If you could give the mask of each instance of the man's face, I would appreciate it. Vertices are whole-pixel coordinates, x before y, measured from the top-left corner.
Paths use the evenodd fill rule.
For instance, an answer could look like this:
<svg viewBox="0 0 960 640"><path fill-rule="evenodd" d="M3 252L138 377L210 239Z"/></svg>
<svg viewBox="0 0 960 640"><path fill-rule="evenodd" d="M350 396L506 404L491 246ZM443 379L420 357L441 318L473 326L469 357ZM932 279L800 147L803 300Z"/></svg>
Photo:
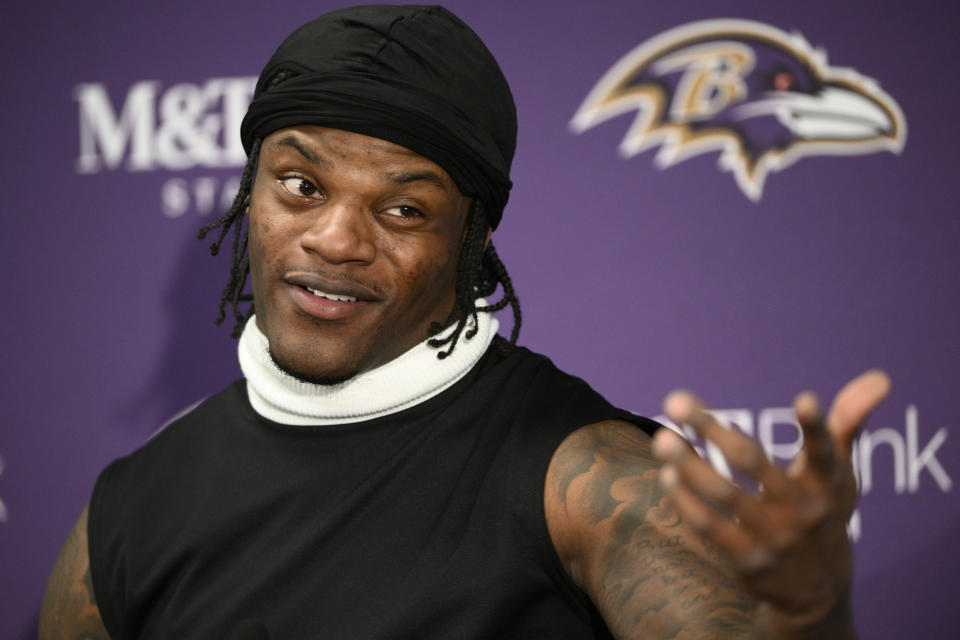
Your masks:
<svg viewBox="0 0 960 640"><path fill-rule="evenodd" d="M263 141L249 207L250 267L258 327L266 335L274 360L285 370L302 379L327 383L345 379L386 363L427 338L431 321L444 322L453 307L458 258L469 204L447 173L433 162L397 144L353 133L309 125L276 131Z"/></svg>

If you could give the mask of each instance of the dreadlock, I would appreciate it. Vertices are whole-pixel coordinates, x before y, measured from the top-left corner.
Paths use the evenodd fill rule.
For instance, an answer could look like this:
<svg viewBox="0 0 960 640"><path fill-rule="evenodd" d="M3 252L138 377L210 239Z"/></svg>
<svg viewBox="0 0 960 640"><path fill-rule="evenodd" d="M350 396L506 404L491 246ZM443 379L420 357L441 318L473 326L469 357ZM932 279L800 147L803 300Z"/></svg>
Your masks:
<svg viewBox="0 0 960 640"><path fill-rule="evenodd" d="M433 322L430 328L431 335L435 335L454 322L456 326L450 334L443 338L430 338L428 345L435 348L447 347L436 354L439 359L447 357L453 350L462 334L467 341L477 333L477 312L496 312L510 305L514 321L508 347L516 343L522 320L520 305L509 274L496 252L492 242L487 242L488 222L481 202L474 197L466 224L466 232L460 253L455 292L455 304L445 323ZM213 230L219 227L219 236L210 246L211 255L217 256L231 227L234 231L229 279L220 297L216 325L221 326L226 317L226 306L231 305L235 323L231 334L238 339L246 322L254 314L253 295L243 293L249 273L248 230L245 222L262 139L256 139L252 145L237 194L229 210L217 220L199 230L198 238L202 240ZM503 297L493 304L477 306L476 299L493 295L499 284L503 289ZM240 304L251 302L246 311L241 311ZM468 320L472 320L471 327L464 333Z"/></svg>

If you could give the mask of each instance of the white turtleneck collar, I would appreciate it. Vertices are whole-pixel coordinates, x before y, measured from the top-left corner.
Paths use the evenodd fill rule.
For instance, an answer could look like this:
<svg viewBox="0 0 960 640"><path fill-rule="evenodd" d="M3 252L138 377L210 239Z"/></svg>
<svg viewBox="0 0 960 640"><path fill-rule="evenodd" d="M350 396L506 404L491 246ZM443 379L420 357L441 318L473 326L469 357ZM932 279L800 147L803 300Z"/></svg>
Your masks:
<svg viewBox="0 0 960 640"><path fill-rule="evenodd" d="M258 414L274 422L291 425L326 425L358 422L394 413L418 404L442 392L463 377L480 359L497 333L499 323L489 312L477 313L478 332L470 341L461 337L452 353L442 361L437 358L438 350L422 342L390 362L335 385L318 385L300 381L279 369L269 356L267 339L257 326L255 316L247 322L238 345L240 366L247 382L247 391L251 405Z"/></svg>

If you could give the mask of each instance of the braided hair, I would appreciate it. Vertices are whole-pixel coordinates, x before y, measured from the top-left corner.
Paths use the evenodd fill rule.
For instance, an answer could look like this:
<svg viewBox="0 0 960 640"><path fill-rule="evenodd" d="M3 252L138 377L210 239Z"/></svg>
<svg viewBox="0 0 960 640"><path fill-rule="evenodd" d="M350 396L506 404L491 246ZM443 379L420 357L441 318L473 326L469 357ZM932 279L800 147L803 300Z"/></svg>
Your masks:
<svg viewBox="0 0 960 640"><path fill-rule="evenodd" d="M443 359L452 352L468 321L472 319L472 325L464 335L464 339L470 340L477 332L477 313L498 311L510 305L513 315L513 324L509 344L514 345L518 337L522 319L519 301L505 266L497 254L493 244L487 237L489 225L480 200L474 197L468 217L466 234L460 252L455 292L455 304L447 323L457 322L454 329L446 338L431 338L427 345L438 348L448 345L447 350L438 352L438 358ZM476 307L476 299L493 295L499 284L503 289L503 298L492 304ZM433 335L444 329L442 324L434 322L430 330Z"/></svg>
<svg viewBox="0 0 960 640"><path fill-rule="evenodd" d="M444 327L456 323L454 328L445 338L431 337L427 345L440 349L436 357L443 359L453 351L461 336L468 341L477 333L477 313L498 311L510 305L514 320L509 343L501 343L504 349L516 343L522 320L519 302L510 277L492 242L488 242L487 234L490 227L481 201L474 197L466 222L466 232L460 252L455 291L455 304L445 323L433 322L429 333L435 337ZM214 322L219 326L225 321L227 304L231 306L234 319L233 337L239 337L246 322L254 314L253 295L244 293L250 269L248 246L248 228L245 215L250 202L250 194L257 167L261 139L255 139L252 145L237 194L229 210L217 220L199 230L198 238L202 240L213 230L219 228L219 236L210 246L211 255L217 256L231 228L233 228L232 257L229 278L219 300L218 314ZM477 299L493 295L499 284L503 289L503 297L492 304L477 306ZM245 312L239 307L246 302L251 303ZM471 326L465 331L469 320Z"/></svg>

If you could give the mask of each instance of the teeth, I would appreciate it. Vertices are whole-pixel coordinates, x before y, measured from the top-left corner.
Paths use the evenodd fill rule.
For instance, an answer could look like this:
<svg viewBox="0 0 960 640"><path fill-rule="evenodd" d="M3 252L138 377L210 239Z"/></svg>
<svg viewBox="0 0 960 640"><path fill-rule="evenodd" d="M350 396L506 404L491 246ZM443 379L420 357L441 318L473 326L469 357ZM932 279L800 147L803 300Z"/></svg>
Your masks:
<svg viewBox="0 0 960 640"><path fill-rule="evenodd" d="M304 287L309 291L316 296L336 301L349 302L357 302L358 298L347 296L328 293L308 287Z"/></svg>

